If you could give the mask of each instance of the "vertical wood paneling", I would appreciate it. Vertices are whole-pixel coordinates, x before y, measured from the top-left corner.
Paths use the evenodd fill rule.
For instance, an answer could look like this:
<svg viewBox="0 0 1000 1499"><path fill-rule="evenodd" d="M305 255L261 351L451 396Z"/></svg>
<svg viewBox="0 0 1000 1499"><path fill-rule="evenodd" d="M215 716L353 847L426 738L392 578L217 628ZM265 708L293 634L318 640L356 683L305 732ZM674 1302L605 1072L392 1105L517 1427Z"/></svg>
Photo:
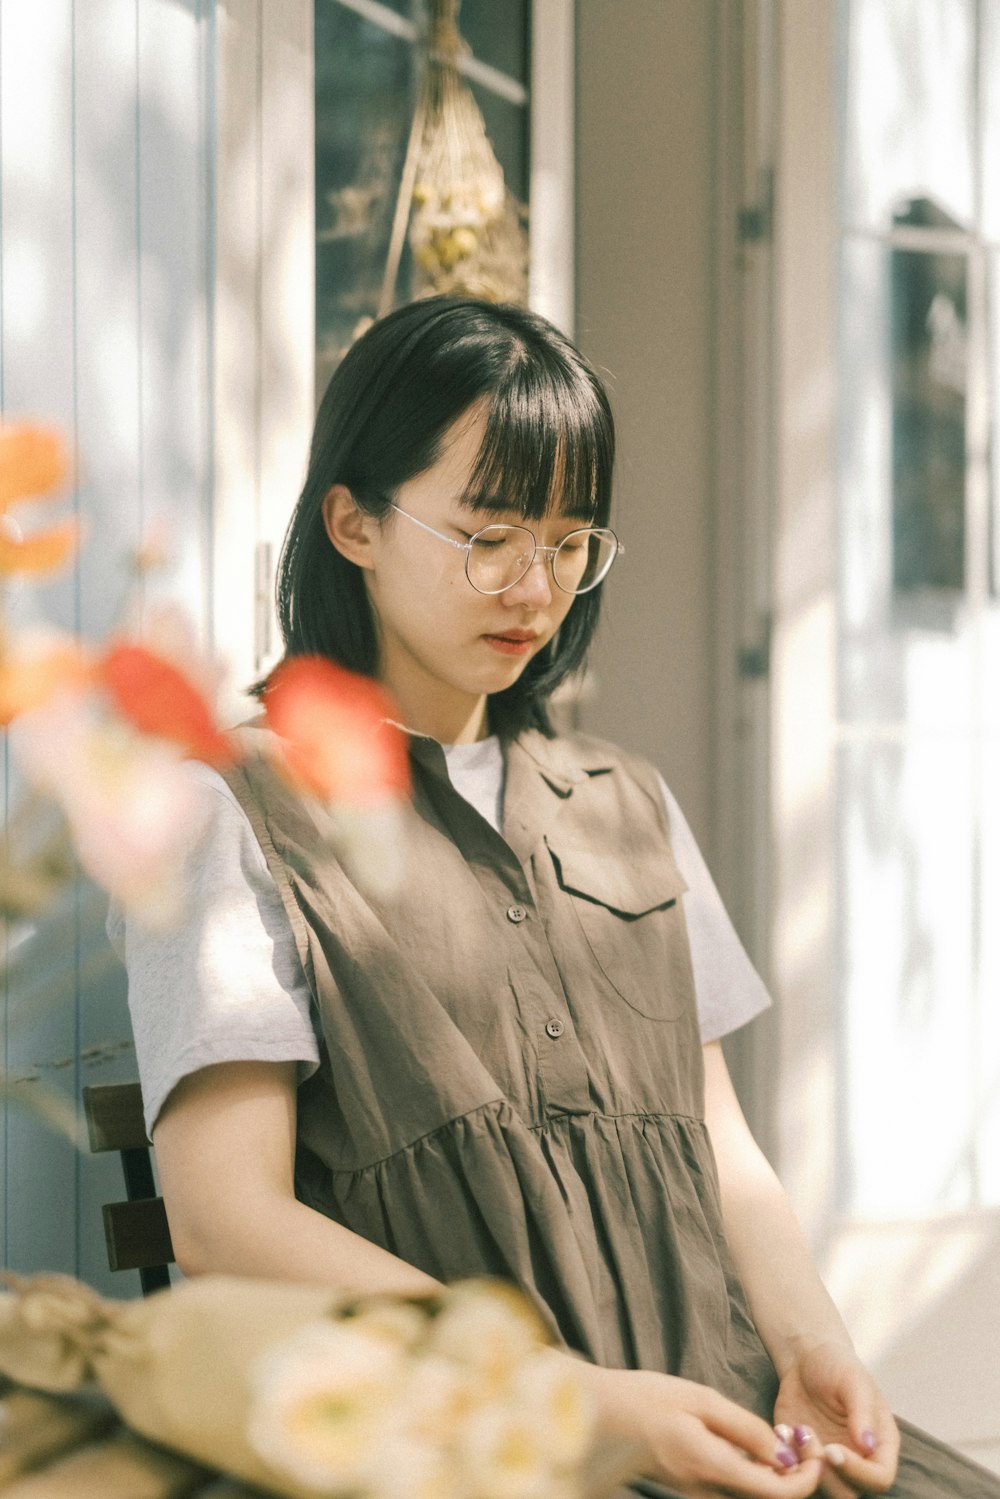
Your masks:
<svg viewBox="0 0 1000 1499"><path fill-rule="evenodd" d="M260 295L261 421L258 539L269 544L272 566L303 480L314 409L315 278L313 0L296 0L282 6L264 8L261 41L261 178ZM278 635L269 597L270 639L256 639L256 650L272 661L278 653ZM255 660L255 671L267 663Z"/></svg>
<svg viewBox="0 0 1000 1499"><path fill-rule="evenodd" d="M138 10L135 0L89 0L76 6L74 61L75 105L77 436L82 465L80 499L90 532L80 560L81 630L89 639L103 636L121 614L128 582L127 557L141 534L143 453L138 238L138 152L137 148ZM76 994L81 1084L135 1076L123 975L114 961L103 932L105 902L90 883L83 886L79 913L81 964ZM77 1274L121 1295L138 1292L138 1275L109 1279L99 1205L123 1195L118 1158L78 1156Z"/></svg>
<svg viewBox="0 0 1000 1499"><path fill-rule="evenodd" d="M4 2L0 17L0 128L3 137L4 393L6 414L33 413L59 423L71 434L75 417L74 344L74 180L73 7L69 0L55 0L43 7ZM72 1098L75 1086L77 929L75 892L69 892L54 913L21 935L13 956L8 998L6 1066L11 1075L34 1079ZM75 1269L76 1211L76 1160L72 1145L45 1128L24 1108L10 1107L7 1119L5 1261L16 1268L32 1268L43 1254L53 1269ZM41 610L54 623L74 629L78 612L76 581L73 577L31 592L20 592L12 604L12 616L26 621ZM22 793L11 775L8 794L15 803Z"/></svg>
<svg viewBox="0 0 1000 1499"><path fill-rule="evenodd" d="M113 627L126 602L129 557L149 520L166 517L175 533L175 563L145 590L180 602L231 663L234 681L245 685L254 672L255 552L261 534L277 543L300 482L313 412L312 0L53 0L43 6L0 0L0 376L6 413L32 413L61 425L78 447L78 506L88 522L88 541L75 571L55 583L17 596L18 619L41 617L96 639ZM0 1042L8 1070L42 1079L73 1100L84 1082L135 1076L123 976L103 935L105 898L84 880L33 931L17 933L13 963L25 973L0 1010ZM106 1268L99 1205L122 1194L117 1160L80 1155L27 1113L0 1108L0 1226L4 1263L25 1271L54 1268L74 1272L113 1294L136 1294L137 1276L112 1277Z"/></svg>
<svg viewBox="0 0 1000 1499"><path fill-rule="evenodd" d="M0 0L0 250L2 254L2 363L7 413L31 412L60 424L75 439L79 458L79 505L88 525L88 539L75 574L19 598L19 618L43 616L94 639L105 635L121 615L128 586L128 560L150 516L168 517L176 538L176 564L157 585L205 626L209 588L210 336L208 294L211 132L205 83L208 0L65 0L41 7ZM6 1066L17 1075L36 1075L74 1100L82 1083L135 1075L122 974L104 936L105 897L83 881L19 945L14 961L27 975L11 994L4 1013ZM21 1270L53 1268L74 1272L116 1294L135 1294L138 1276L111 1277L106 1267L99 1204L123 1194L117 1160L83 1155L14 1107L4 1111L2 1217L4 1262Z"/></svg>
<svg viewBox="0 0 1000 1499"><path fill-rule="evenodd" d="M314 265L312 27L312 0L287 0L279 8L257 0L224 0L218 7L218 235L215 292L215 418L213 630L216 647L232 667L233 689L249 684L273 656L278 641L272 628L270 655L263 654L256 608L257 542L270 542L273 559L302 481L313 414ZM253 706L234 689L228 709L236 718Z"/></svg>
<svg viewBox="0 0 1000 1499"><path fill-rule="evenodd" d="M227 709L234 718L244 717L250 705L238 690L253 678L254 581L257 517L259 504L260 350L260 186L261 0L224 0L216 10L217 88L217 252L214 294L214 434L215 438L212 636L216 650L232 667L232 689Z"/></svg>
<svg viewBox="0 0 1000 1499"><path fill-rule="evenodd" d="M206 229L207 195L203 148L206 129L198 4L181 5L175 0L143 0L139 8L137 121L138 137L138 207L143 481L141 502L144 519L169 516L174 538L175 564L163 587L173 601L180 601L201 629L206 625L208 541L206 475L208 364L208 331L206 319Z"/></svg>

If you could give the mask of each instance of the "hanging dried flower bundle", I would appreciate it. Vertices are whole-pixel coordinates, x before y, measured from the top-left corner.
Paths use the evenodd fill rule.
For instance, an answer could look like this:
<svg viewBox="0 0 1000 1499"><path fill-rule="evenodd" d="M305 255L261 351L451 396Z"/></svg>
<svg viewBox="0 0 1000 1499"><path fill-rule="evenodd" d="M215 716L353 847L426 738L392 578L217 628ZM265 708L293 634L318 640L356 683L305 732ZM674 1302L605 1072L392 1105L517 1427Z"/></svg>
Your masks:
<svg viewBox="0 0 1000 1499"><path fill-rule="evenodd" d="M450 293L525 304L528 290L528 246L525 209L506 187L503 172L487 136L484 120L470 88L459 73L459 58L469 50L457 27L458 0L433 0L426 64L403 172L379 313L391 309L403 237L409 219L409 239L415 263L415 294Z"/></svg>

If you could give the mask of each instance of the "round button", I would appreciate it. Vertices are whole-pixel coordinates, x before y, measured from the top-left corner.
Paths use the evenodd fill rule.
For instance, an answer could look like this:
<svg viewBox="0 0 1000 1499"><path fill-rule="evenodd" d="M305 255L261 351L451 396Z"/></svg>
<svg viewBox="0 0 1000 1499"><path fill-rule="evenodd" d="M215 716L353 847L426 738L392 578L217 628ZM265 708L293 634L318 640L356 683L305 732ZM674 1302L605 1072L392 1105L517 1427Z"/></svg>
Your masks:
<svg viewBox="0 0 1000 1499"><path fill-rule="evenodd" d="M554 1017L547 1022L545 1026L545 1030L548 1036L553 1039L557 1039L564 1033L565 1027L564 1023L561 1019Z"/></svg>
<svg viewBox="0 0 1000 1499"><path fill-rule="evenodd" d="M508 920L515 924L523 922L528 917L528 911L523 905L512 905L507 910L507 916Z"/></svg>

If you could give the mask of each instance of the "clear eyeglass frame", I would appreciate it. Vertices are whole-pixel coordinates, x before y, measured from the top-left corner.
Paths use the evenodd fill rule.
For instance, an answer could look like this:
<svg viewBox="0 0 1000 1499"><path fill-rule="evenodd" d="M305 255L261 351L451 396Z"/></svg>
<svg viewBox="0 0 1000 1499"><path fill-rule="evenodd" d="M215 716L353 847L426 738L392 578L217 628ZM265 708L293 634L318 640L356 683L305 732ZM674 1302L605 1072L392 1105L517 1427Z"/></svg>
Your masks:
<svg viewBox="0 0 1000 1499"><path fill-rule="evenodd" d="M590 592L606 578L617 556L626 550L614 531L607 527L581 527L569 533L554 547L538 543L533 533L526 527L514 524L491 523L476 532L465 542L459 541L435 529L389 500L390 507L425 531L465 554L465 572L470 585L478 592L487 596L497 596L514 587L526 576L539 553L548 557L553 581L560 590L575 596ZM498 587L486 587L473 576L476 565L474 559L483 556L483 547L493 552L507 536L524 536L523 552L517 554L514 564L519 570ZM592 578L583 586L567 586L567 581L560 581L559 558L570 559L581 550L581 539L588 538L588 554L594 538L603 551ZM580 578L587 577L588 556L580 573Z"/></svg>

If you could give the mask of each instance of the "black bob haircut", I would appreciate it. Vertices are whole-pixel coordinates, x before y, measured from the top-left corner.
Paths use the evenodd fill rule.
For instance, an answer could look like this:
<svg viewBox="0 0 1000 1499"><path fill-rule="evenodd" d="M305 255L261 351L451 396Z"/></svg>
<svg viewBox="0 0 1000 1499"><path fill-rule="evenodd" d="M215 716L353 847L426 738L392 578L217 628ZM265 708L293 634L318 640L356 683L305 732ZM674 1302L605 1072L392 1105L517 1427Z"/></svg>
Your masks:
<svg viewBox="0 0 1000 1499"><path fill-rule="evenodd" d="M376 675L378 633L360 568L342 556L328 539L321 507L332 485L345 484L362 510L384 523L400 486L436 462L445 432L475 403L484 401L488 415L484 439L470 479L468 499L475 509L516 511L526 519L539 519L551 505L586 524L607 525L610 513L615 437L611 410L601 381L573 345L550 322L522 308L442 295L408 304L375 323L349 350L330 380L316 419L306 480L286 535L278 568L277 603L286 656L319 653L360 674ZM546 702L556 687L583 665L599 616L601 586L576 598L557 636L532 660L515 685L489 698L490 729L510 739L529 726L553 735Z"/></svg>

